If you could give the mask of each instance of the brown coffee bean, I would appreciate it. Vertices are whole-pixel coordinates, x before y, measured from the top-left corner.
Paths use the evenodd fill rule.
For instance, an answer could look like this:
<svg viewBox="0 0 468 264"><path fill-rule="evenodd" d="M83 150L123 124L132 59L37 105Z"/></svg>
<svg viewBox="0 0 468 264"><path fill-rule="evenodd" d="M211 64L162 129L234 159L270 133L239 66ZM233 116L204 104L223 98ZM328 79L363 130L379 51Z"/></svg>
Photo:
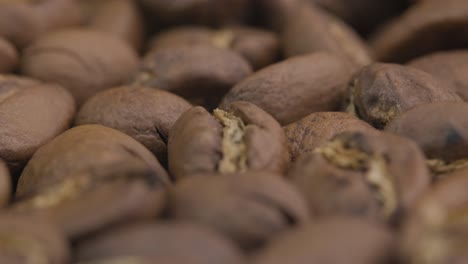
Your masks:
<svg viewBox="0 0 468 264"><path fill-rule="evenodd" d="M139 86L123 86L104 91L97 94L88 100L81 108L76 120L76 125L93 124L98 124L113 128L129 135L138 141L156 155L162 164L167 164L167 145L169 130L183 112L189 109L191 106L187 101L171 93L158 89Z"/></svg>
<svg viewBox="0 0 468 264"><path fill-rule="evenodd" d="M192 174L215 173L240 173L250 170L264 170L282 174L288 165L289 157L286 144L286 139L281 127L273 118L257 106L247 102L235 102L223 108L214 110L213 115L201 107L194 107L183 114L170 130L168 147L169 157L169 170L176 179L184 178Z"/></svg>
<svg viewBox="0 0 468 264"><path fill-rule="evenodd" d="M0 218L0 262L11 264L31 264L35 263L54 264L58 264L69 263L70 255L70 250L67 242L62 233L58 230L45 218L37 216L7 213L1 213Z"/></svg>
<svg viewBox="0 0 468 264"><path fill-rule="evenodd" d="M253 74L232 88L224 98L221 107L235 101L247 101L257 105L273 116L280 124L285 125L296 121L313 112L326 111L333 111L339 109L340 101L345 95L348 81L351 76L351 71L346 62L333 55L322 53L315 53L311 54L289 59L272 65Z"/></svg>
<svg viewBox="0 0 468 264"><path fill-rule="evenodd" d="M57 85L42 83L31 79L13 76L14 75L0 75L0 158L7 162L12 174L17 175L38 148L46 143L62 132L69 128L75 115L75 104L71 95L63 88Z"/></svg>
<svg viewBox="0 0 468 264"><path fill-rule="evenodd" d="M2 37L0 37L0 73L9 73L16 69L19 63L19 56L17 51L15 47L7 40Z"/></svg>
<svg viewBox="0 0 468 264"><path fill-rule="evenodd" d="M216 107L224 94L234 85L252 73L252 70L248 62L239 55L232 51L215 47L202 45L195 46L175 46L157 50L148 54L141 63L139 72L135 78L136 83L143 85L170 91L187 99L196 105L201 105L211 109Z"/></svg>
<svg viewBox="0 0 468 264"><path fill-rule="evenodd" d="M434 174L442 174L468 166L468 123L466 119L468 115L468 103L432 103L416 107L398 116L386 127L386 131L394 133L411 139L419 145L426 155L427 158L431 160L429 164Z"/></svg>
<svg viewBox="0 0 468 264"><path fill-rule="evenodd" d="M398 14L405 6L406 0L382 0L378 1L372 0L307 0L310 2L314 3L339 17L365 35L375 29L375 27L383 23L390 18Z"/></svg>
<svg viewBox="0 0 468 264"><path fill-rule="evenodd" d="M102 263L148 263L140 261L151 260L149 263L164 263L171 264L180 263L203 264L217 264L221 263L230 264L237 264L244 263L244 258L236 247L231 244L230 241L209 230L199 226L186 223L171 222L167 223L143 223L124 227L104 232L88 239L81 241L76 248L76 259L81 263L95 264Z"/></svg>
<svg viewBox="0 0 468 264"><path fill-rule="evenodd" d="M468 77L466 73L468 69L468 50L458 50L456 51L451 51L439 52L418 58L408 63L409 66L417 68L426 72L437 78L447 87L451 87L464 101L468 101Z"/></svg>
<svg viewBox="0 0 468 264"><path fill-rule="evenodd" d="M372 62L368 48L364 42L354 31L341 21L305 3L301 8L300 4L297 13L292 13L289 20L286 24L282 35L284 44L285 54L288 57L315 52L323 51L332 53L345 59L354 64L358 67L366 65Z"/></svg>
<svg viewBox="0 0 468 264"><path fill-rule="evenodd" d="M158 19L164 22L172 24L178 24L182 23L187 24L200 24L219 25L237 22L244 19L249 11L250 1L246 0L184 0L174 3L163 0L141 0L142 4Z"/></svg>
<svg viewBox="0 0 468 264"><path fill-rule="evenodd" d="M245 174L227 175L201 175L190 178L184 179L175 186L170 194L169 203L170 214L175 220L191 221L214 229L235 241L240 246L247 249L252 249L262 245L280 233L290 228L300 225L307 220L308 216L307 208L303 199L295 189L279 175L263 172L250 172Z"/></svg>
<svg viewBox="0 0 468 264"><path fill-rule="evenodd" d="M25 0L36 6L35 7L36 11L44 22L45 28L44 34L50 32L55 31L62 28L66 28L75 26L79 26L82 22L83 17L79 6L76 0Z"/></svg>
<svg viewBox="0 0 468 264"><path fill-rule="evenodd" d="M216 32L215 37L218 41L222 41L223 38L228 38L230 34L233 36L229 45L231 49L243 56L252 66L254 71L267 66L275 62L278 56L280 48L280 39L272 32L255 28L243 27L232 27Z"/></svg>
<svg viewBox="0 0 468 264"><path fill-rule="evenodd" d="M0 4L0 35L13 43L17 48L22 49L27 46L42 34L50 31L69 26L78 25L81 21L81 14L75 0L23 0L21 1L2 1Z"/></svg>
<svg viewBox="0 0 468 264"><path fill-rule="evenodd" d="M464 30L468 24L468 2L464 0L449 0L445 1L421 1L411 7L399 17L384 27L375 35L371 41L376 59L380 61L405 62L409 60L435 51L448 49L465 48L468 43L468 36Z"/></svg>
<svg viewBox="0 0 468 264"><path fill-rule="evenodd" d="M232 38L220 38L221 41L217 41L214 37L217 31L208 27L192 25L185 25L183 26L173 27L159 33L154 36L149 42L149 46L148 50L151 52L160 49L176 46L188 46L203 45L214 46L222 48L225 48Z"/></svg>
<svg viewBox="0 0 468 264"><path fill-rule="evenodd" d="M434 102L459 102L463 100L452 90L448 87L443 86L439 81L427 73L413 68L395 64L375 63L365 67L355 76L350 88L350 104L347 112L351 112L375 127L382 128L388 123L397 115L410 109L418 105Z"/></svg>
<svg viewBox="0 0 468 264"><path fill-rule="evenodd" d="M353 30L340 20L315 7L310 3L303 1L294 1L274 0L271 1L276 2L281 1L286 2L271 8L278 8L281 10L271 11L272 19L277 19L278 15L283 21L279 29L284 47L285 56L289 57L316 52L329 52L345 59L359 67L369 64L372 60L367 46ZM270 3L268 5L275 5ZM284 5L287 5L286 9Z"/></svg>
<svg viewBox="0 0 468 264"><path fill-rule="evenodd" d="M25 52L22 61L21 69L24 74L45 81L59 83L70 91L74 96L79 106L89 97L102 90L111 88L121 84L129 80L136 70L137 66L137 56L133 50L121 40L116 38L111 35L96 31L81 29L71 29L52 33L43 36L30 46Z"/></svg>
<svg viewBox="0 0 468 264"><path fill-rule="evenodd" d="M163 203L161 190L169 184L167 174L151 153L131 137L112 129L97 125L83 125L67 131L39 149L28 164L20 177L16 193L17 199L16 210L36 210L43 211L50 215L65 232L69 237L74 238L117 223L143 218L151 218L162 210Z"/></svg>
<svg viewBox="0 0 468 264"><path fill-rule="evenodd" d="M45 31L45 22L40 15L28 1L2 1L0 4L0 36L8 40L21 50L28 45Z"/></svg>
<svg viewBox="0 0 468 264"><path fill-rule="evenodd" d="M340 264L338 263L359 264L374 264L387 263L394 253L394 239L392 234L384 227L363 220L344 217L339 218L330 218L321 220L314 222L285 234L281 237L271 243L264 249L257 253L254 257L252 263L259 264L275 264L294 263L296 264L321 263Z"/></svg>
<svg viewBox="0 0 468 264"><path fill-rule="evenodd" d="M295 161L300 155L311 153L318 147L342 132L351 131L361 131L365 132L375 130L371 126L352 115L340 112L316 112L318 113L313 113L299 120L284 127L285 134L288 140L288 146L291 157L291 161Z"/></svg>
<svg viewBox="0 0 468 264"><path fill-rule="evenodd" d="M299 158L290 171L290 176L297 187L305 196L312 214L319 216L342 214L347 214L379 220L398 221L402 215L410 208L421 194L430 184L430 178L423 155L416 144L407 139L380 132L346 132L336 136L332 140L318 148L311 154Z"/></svg>
<svg viewBox="0 0 468 264"><path fill-rule="evenodd" d="M146 148L130 137L113 129L98 125L85 125L73 128L60 135L39 149L28 164L23 173L20 179L16 195L20 196L31 191L44 183L59 181L68 177L68 175L78 172L92 171L100 166L107 164L114 164L124 160L138 159L142 161L159 176L162 182L167 182L167 175L155 158Z"/></svg>
<svg viewBox="0 0 468 264"><path fill-rule="evenodd" d="M91 28L112 34L124 40L137 50L141 48L144 40L145 27L142 14L136 2L137 1L121 0L115 0L99 1L91 0L83 1L81 2L92 2L93 8L87 12L89 12L87 25Z"/></svg>
<svg viewBox="0 0 468 264"><path fill-rule="evenodd" d="M466 248L468 225L466 220L467 216L467 212L468 196L466 190L468 187L468 170L465 169L448 175L427 192L421 200L408 219L403 229L402 236L402 240L400 244L402 257L405 262L410 264L417 263L427 264L446 263L466 263L468 259Z"/></svg>
<svg viewBox="0 0 468 264"><path fill-rule="evenodd" d="M198 45L206 45L215 46L221 48L230 49L236 52L246 59L250 63L255 71L271 64L277 59L279 51L280 45L278 37L272 32L257 28L245 27L229 27L219 30L212 30L205 27L186 26L174 28L159 34L152 40L150 50L155 50L178 45L185 45L189 46Z"/></svg>

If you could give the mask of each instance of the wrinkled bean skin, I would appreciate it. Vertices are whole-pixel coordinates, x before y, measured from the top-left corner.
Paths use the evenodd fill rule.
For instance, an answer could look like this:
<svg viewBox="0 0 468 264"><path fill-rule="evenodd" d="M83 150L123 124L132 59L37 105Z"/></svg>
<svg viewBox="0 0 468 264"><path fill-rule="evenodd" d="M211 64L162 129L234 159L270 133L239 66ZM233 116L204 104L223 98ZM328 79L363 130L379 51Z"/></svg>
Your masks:
<svg viewBox="0 0 468 264"><path fill-rule="evenodd" d="M288 146L291 157L291 161L295 161L300 155L311 153L318 147L342 132L353 131L370 131L374 130L370 125L358 119L354 116L350 114L339 112L316 112L318 113L313 113L299 120L284 127L285 133L288 139Z"/></svg>
<svg viewBox="0 0 468 264"><path fill-rule="evenodd" d="M434 102L459 102L463 100L449 87L445 86L429 74L419 70L412 68L395 64L376 63L365 67L355 76L350 87L350 104L348 111L354 114L375 127L381 129L397 115L406 111L418 105Z"/></svg>

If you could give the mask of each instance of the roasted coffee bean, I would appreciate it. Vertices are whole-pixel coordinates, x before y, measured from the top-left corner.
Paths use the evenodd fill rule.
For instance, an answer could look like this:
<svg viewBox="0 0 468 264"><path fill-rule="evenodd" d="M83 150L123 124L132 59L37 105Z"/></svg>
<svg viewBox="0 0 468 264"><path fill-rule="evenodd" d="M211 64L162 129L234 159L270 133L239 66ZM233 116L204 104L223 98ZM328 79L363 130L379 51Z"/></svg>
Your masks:
<svg viewBox="0 0 468 264"><path fill-rule="evenodd" d="M172 24L187 23L205 24L214 25L220 25L238 22L245 19L249 12L250 0L180 0L176 3L170 1L160 0L141 0L142 4L158 19L164 22Z"/></svg>
<svg viewBox="0 0 468 264"><path fill-rule="evenodd" d="M279 10L271 11L272 19L277 19L278 15L283 21L279 29L284 47L284 52L286 57L290 57L315 52L329 52L345 59L359 67L369 64L372 61L367 46L353 30L340 20L315 7L311 4L300 0L296 0L297 3L291 0L287 1L283 0L271 0L274 2L284 2L273 8L278 8ZM274 5L271 2L267 5Z"/></svg>
<svg viewBox="0 0 468 264"><path fill-rule="evenodd" d="M446 1L421 1L411 7L399 17L384 27L375 35L371 41L376 59L380 61L399 62L406 62L414 58L436 51L450 49L465 48L468 43L468 36L465 31L468 24L468 2L464 0L448 0Z"/></svg>
<svg viewBox="0 0 468 264"><path fill-rule="evenodd" d="M338 109L340 105L340 101L344 98L348 81L352 73L346 62L335 56L325 53L314 53L309 55L305 55L290 59L274 64L259 71L253 74L232 88L224 98L221 107L235 101L247 101L255 104L267 112L284 125L294 122L313 112L326 111L333 111Z"/></svg>
<svg viewBox="0 0 468 264"><path fill-rule="evenodd" d="M26 1L0 1L0 36L8 40L16 46L21 49L27 46L41 34L45 29L45 24L40 15L36 11L33 6Z"/></svg>
<svg viewBox="0 0 468 264"><path fill-rule="evenodd" d="M320 51L333 53L345 59L359 67L369 64L372 60L367 46L354 31L341 21L304 2L303 6L298 5L298 10L290 15L290 19L285 23L285 27L282 33L285 55L289 57Z"/></svg>
<svg viewBox="0 0 468 264"><path fill-rule="evenodd" d="M0 160L0 207L5 206L9 203L11 194L12 192L12 182L10 174L7 165L4 161Z"/></svg>
<svg viewBox="0 0 468 264"><path fill-rule="evenodd" d="M221 109L215 109L212 115L202 107L195 107L187 111L181 116L170 130L168 147L169 155L169 170L176 179L187 177L192 174L213 173L240 173L250 170L264 170L283 174L288 165L289 157L286 144L286 139L281 127L273 118L260 108L248 102L235 102Z"/></svg>
<svg viewBox="0 0 468 264"><path fill-rule="evenodd" d="M386 131L394 133L411 139L416 142L430 160L428 164L435 175L439 175L468 166L468 123L466 119L468 115L468 103L433 103L419 106L412 109L398 116L386 127Z"/></svg>
<svg viewBox="0 0 468 264"><path fill-rule="evenodd" d="M36 11L44 22L45 30L42 34L64 28L79 26L83 21L82 13L76 0L26 0L35 5Z"/></svg>
<svg viewBox="0 0 468 264"><path fill-rule="evenodd" d="M186 26L176 28L160 33L152 40L150 50L155 50L178 45L185 45L189 46L198 45L208 45L233 50L242 56L250 63L254 70L262 68L271 64L277 59L279 51L280 45L278 37L272 32L256 28L244 27L229 27L219 30L212 30L205 27Z"/></svg>
<svg viewBox="0 0 468 264"><path fill-rule="evenodd" d="M307 0L310 2L314 3L339 17L362 33L366 34L374 30L376 26L386 22L390 18L398 14L406 5L406 0L382 0L378 1L372 0Z"/></svg>
<svg viewBox="0 0 468 264"><path fill-rule="evenodd" d="M190 221L201 224L214 229L230 238L242 247L248 249L252 249L262 245L278 234L290 228L304 223L308 218L307 208L303 199L295 189L279 175L262 172L250 172L243 174L221 175L216 174L208 175L198 175L190 178L184 179L177 183L170 194L169 203L170 215L177 220Z"/></svg>
<svg viewBox="0 0 468 264"><path fill-rule="evenodd" d="M437 78L447 87L451 87L464 101L468 101L468 76L466 73L468 70L468 50L458 50L456 51L451 51L439 52L418 58L408 63L409 66L417 68L426 72Z"/></svg>
<svg viewBox="0 0 468 264"><path fill-rule="evenodd" d="M468 187L468 170L465 169L448 175L427 192L409 217L403 229L402 236L402 240L400 244L402 257L405 262L411 264L466 263L468 259L466 248L468 227L467 221L468 203L468 196L466 190Z"/></svg>
<svg viewBox="0 0 468 264"><path fill-rule="evenodd" d="M62 233L45 218L38 216L21 214L3 213L0 216L0 263L17 264L58 264L69 263L70 257L70 249L68 243Z"/></svg>
<svg viewBox="0 0 468 264"><path fill-rule="evenodd" d="M228 39L232 35L230 43L228 41L228 47L243 56L250 63L254 70L258 70L271 64L277 59L280 48L280 40L273 32L262 30L256 28L242 27L233 27L215 32L215 40L221 43L223 39Z"/></svg>
<svg viewBox="0 0 468 264"><path fill-rule="evenodd" d="M350 89L348 112L355 114L375 127L382 128L397 115L410 109L418 105L434 102L459 102L463 100L449 87L446 87L436 79L427 73L413 68L395 64L376 63L363 68L353 79Z"/></svg>
<svg viewBox="0 0 468 264"><path fill-rule="evenodd" d="M18 53L16 49L10 42L5 39L1 37L0 38L0 74L3 73L9 73L13 71L18 66L19 62L19 57Z"/></svg>
<svg viewBox="0 0 468 264"><path fill-rule="evenodd" d="M285 134L288 140L288 146L291 157L291 161L295 161L300 155L311 153L318 147L342 132L353 131L361 131L365 132L375 130L371 126L352 115L340 112L316 112L318 113L313 113L299 120L284 127Z"/></svg>
<svg viewBox="0 0 468 264"><path fill-rule="evenodd" d="M23 264L286 264L316 263L321 264L466 264L468 244L468 193L468 123L463 120L468 114L468 62L468 30L468 0L24 0L0 0L0 191L0 263Z"/></svg>
<svg viewBox="0 0 468 264"><path fill-rule="evenodd" d="M93 264L104 263L146 263L150 260L148 263L169 263L216 264L222 263L229 264L239 264L244 263L244 258L237 248L232 245L230 241L222 237L210 230L199 226L186 223L171 222L169 223L142 223L107 231L85 240L81 241L76 248L76 258L79 263Z"/></svg>
<svg viewBox="0 0 468 264"><path fill-rule="evenodd" d="M141 12L136 2L131 0L108 0L104 1L86 0L81 0L82 5L91 5L87 11L87 25L91 28L112 34L123 39L124 40L137 50L142 47L143 41L144 40L145 26Z"/></svg>
<svg viewBox="0 0 468 264"><path fill-rule="evenodd" d="M0 35L13 43L18 48L23 49L36 39L46 32L73 25L79 24L81 20L81 14L74 0L24 0L20 1L0 1Z"/></svg>
<svg viewBox="0 0 468 264"><path fill-rule="evenodd" d="M196 46L177 46L156 50L146 55L142 62L138 73L135 78L135 83L143 85L170 91L183 97L195 104L204 106L211 109L216 107L224 94L234 85L252 73L252 70L248 62L239 55L232 51L215 47L203 45Z"/></svg>
<svg viewBox="0 0 468 264"><path fill-rule="evenodd" d="M70 29L45 35L40 38L25 50L22 60L21 70L26 75L45 81L59 83L71 92L80 106L87 98L102 90L111 88L121 84L129 80L136 70L137 66L137 55L127 44L111 35L102 32L83 29Z"/></svg>
<svg viewBox="0 0 468 264"><path fill-rule="evenodd" d="M293 263L297 264L320 263L341 264L339 263L358 264L377 264L386 263L393 258L394 252L394 238L391 232L384 227L363 220L345 217L329 218L309 223L305 226L292 231L283 235L271 243L264 249L257 253L253 258L252 263L259 264L276 264Z"/></svg>
<svg viewBox="0 0 468 264"><path fill-rule="evenodd" d="M150 41L150 44L148 48L149 51L153 51L170 47L177 46L186 46L203 45L214 46L222 48L228 47L232 39L232 35L219 35L219 38L216 37L218 31L208 27L200 26L179 26L177 27L169 28L168 30L160 32L153 37Z"/></svg>
<svg viewBox="0 0 468 264"><path fill-rule="evenodd" d="M148 218L152 217L162 210L163 203L161 191L169 184L167 174L151 153L131 137L112 129L97 125L83 125L67 131L39 149L28 164L20 177L16 193L17 201L16 206L17 210L35 210L44 211L51 216L70 238L75 238L116 223L142 218Z"/></svg>
<svg viewBox="0 0 468 264"><path fill-rule="evenodd" d="M158 89L139 86L123 86L101 92L88 100L81 108L76 120L76 125L93 124L98 124L113 128L129 135L138 141L156 155L162 164L167 164L167 147L169 130L182 113L191 108L191 105L183 99L171 93Z"/></svg>
<svg viewBox="0 0 468 264"><path fill-rule="evenodd" d="M17 175L38 148L46 143L62 132L69 128L73 120L75 113L75 104L72 96L63 88L58 85L42 83L31 79L19 77L11 75L0 75L0 158L7 162L12 174Z"/></svg>
<svg viewBox="0 0 468 264"><path fill-rule="evenodd" d="M305 196L312 214L319 217L328 215L347 214L378 220L385 220L391 223L398 223L401 218L421 194L430 185L430 176L425 164L424 156L418 148L416 144L407 139L382 132L346 132L336 136L332 140L318 148L313 153L299 158L290 171L290 177L298 188Z"/></svg>

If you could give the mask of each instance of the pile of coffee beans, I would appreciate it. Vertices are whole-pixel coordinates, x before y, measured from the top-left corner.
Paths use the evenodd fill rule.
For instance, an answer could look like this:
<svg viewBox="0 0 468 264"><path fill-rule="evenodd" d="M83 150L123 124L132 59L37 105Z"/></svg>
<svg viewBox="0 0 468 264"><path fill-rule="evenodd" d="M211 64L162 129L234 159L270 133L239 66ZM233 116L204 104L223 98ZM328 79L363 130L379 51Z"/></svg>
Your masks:
<svg viewBox="0 0 468 264"><path fill-rule="evenodd" d="M0 264L468 264L468 0L4 0L0 2Z"/></svg>

